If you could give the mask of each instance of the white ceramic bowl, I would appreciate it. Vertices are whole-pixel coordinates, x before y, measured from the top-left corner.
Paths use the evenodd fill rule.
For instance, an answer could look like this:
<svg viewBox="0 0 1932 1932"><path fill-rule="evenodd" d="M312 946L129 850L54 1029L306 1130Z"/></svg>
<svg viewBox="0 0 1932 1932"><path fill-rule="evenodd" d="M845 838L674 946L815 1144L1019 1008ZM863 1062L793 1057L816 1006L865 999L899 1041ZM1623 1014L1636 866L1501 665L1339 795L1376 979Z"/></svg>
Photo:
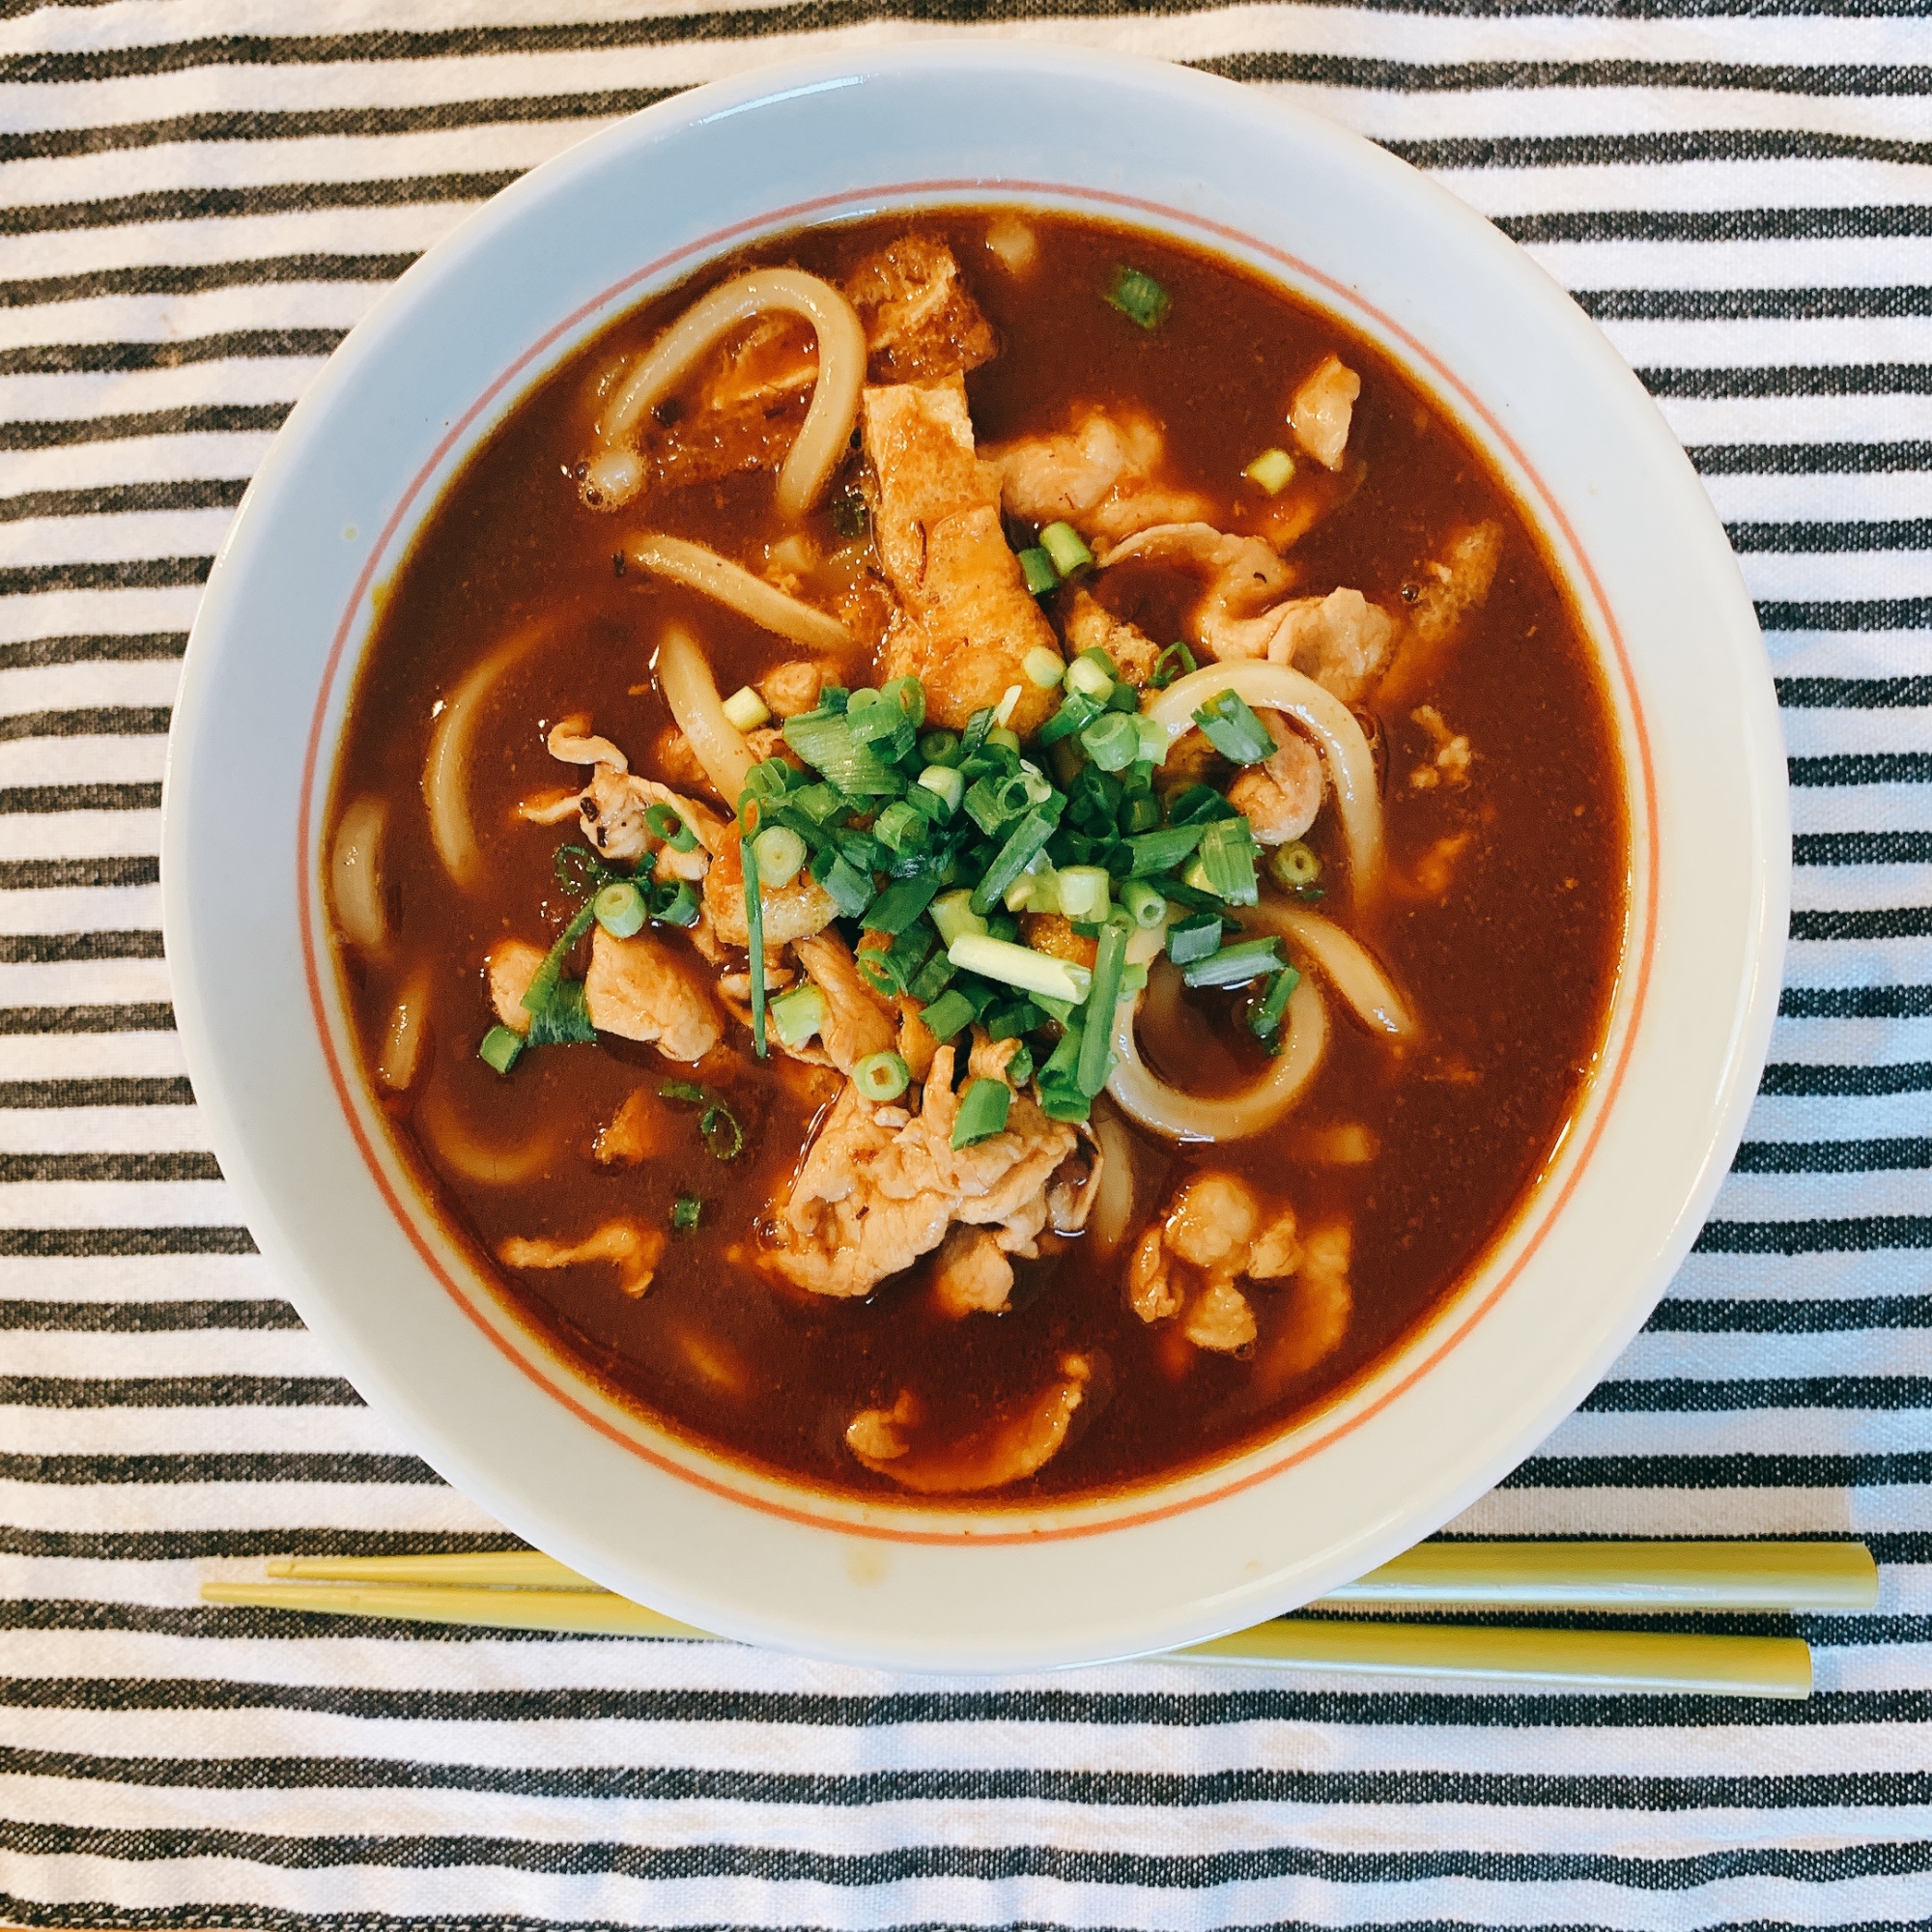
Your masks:
<svg viewBox="0 0 1932 1932"><path fill-rule="evenodd" d="M995 43L834 56L699 90L629 120L519 181L410 270L343 346L290 418L247 494L194 625L170 748L162 868L167 947L188 1065L220 1159L277 1279L362 1393L441 1472L514 1530L618 1591L718 1633L827 1656L909 1668L1025 1668L1125 1655L1204 1638L1297 1605L1390 1557L1453 1516L1522 1458L1595 1383L1641 1323L1692 1240L1740 1136L1774 1018L1788 905L1788 831L1779 725L1753 615L1718 521L1674 439L1629 370L1562 292L1494 229L1404 164L1320 120L1180 68ZM453 470L528 386L612 315L743 238L895 206L998 201L1091 211L1207 243L1329 307L1414 370L1497 461L1571 578L1613 686L1633 819L1631 922L1605 1065L1548 1177L1483 1268L1345 1399L1256 1451L1132 1497L1010 1515L827 1498L747 1474L651 1429L532 1344L415 1200L356 1075L319 906L321 819L339 724L380 585Z"/></svg>

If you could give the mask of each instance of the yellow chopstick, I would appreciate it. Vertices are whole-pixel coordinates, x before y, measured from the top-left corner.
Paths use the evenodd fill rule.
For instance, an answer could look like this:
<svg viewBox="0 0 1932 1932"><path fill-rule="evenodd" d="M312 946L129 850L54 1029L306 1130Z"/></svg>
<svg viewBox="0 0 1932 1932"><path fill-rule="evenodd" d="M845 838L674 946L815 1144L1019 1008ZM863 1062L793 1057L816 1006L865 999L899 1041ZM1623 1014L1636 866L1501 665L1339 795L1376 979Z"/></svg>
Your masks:
<svg viewBox="0 0 1932 1932"><path fill-rule="evenodd" d="M1602 1690L1637 1690L1804 1698L1812 1686L1809 1649L1801 1639L1616 1632L1542 1630L1285 1618L1163 1656L1166 1661L1342 1672L1535 1683ZM553 1589L290 1580L204 1583L201 1594L208 1603L572 1634L708 1639L708 1634L606 1592L581 1588Z"/></svg>
<svg viewBox="0 0 1932 1932"><path fill-rule="evenodd" d="M1866 1548L1853 1542L1427 1542L1321 1601L1325 1605L1481 1605L1490 1606L1643 1609L1869 1609L1877 1603L1878 1571ZM273 1558L267 1567L271 1577L595 1592L601 1587L540 1551L527 1550L386 1557Z"/></svg>

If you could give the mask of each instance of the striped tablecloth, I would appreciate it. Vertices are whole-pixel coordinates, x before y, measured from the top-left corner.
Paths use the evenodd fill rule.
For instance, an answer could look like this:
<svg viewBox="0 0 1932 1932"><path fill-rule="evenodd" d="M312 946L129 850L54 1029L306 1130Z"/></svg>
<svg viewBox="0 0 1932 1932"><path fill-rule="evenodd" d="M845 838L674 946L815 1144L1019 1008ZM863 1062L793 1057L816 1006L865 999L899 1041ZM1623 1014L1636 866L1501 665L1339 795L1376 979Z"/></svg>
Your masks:
<svg viewBox="0 0 1932 1932"><path fill-rule="evenodd" d="M1549 1926L1890 1925L1932 1920L1932 33L1923 0L1639 0L1633 6L1463 0L1189 8L1179 0L828 0L703 11L685 0L428 0L422 4L3 0L0 21L0 1918L40 1925ZM1885 1566L1877 1615L1799 1620L1818 1652L1820 1692L1808 1704L1463 1692L1148 1665L1005 1683L895 1680L730 1649L339 1627L197 1605L196 1584L270 1552L476 1548L501 1536L364 1410L252 1254L183 1078L157 926L157 785L183 639L230 510L289 405L390 278L517 172L666 93L799 49L983 32L1138 49L1200 65L1327 113L1436 174L1545 262L1634 363L1691 452L1743 558L1786 709L1800 867L1784 1013L1739 1165L1670 1298L1585 1407L1459 1527L1492 1534L1861 1534Z"/></svg>

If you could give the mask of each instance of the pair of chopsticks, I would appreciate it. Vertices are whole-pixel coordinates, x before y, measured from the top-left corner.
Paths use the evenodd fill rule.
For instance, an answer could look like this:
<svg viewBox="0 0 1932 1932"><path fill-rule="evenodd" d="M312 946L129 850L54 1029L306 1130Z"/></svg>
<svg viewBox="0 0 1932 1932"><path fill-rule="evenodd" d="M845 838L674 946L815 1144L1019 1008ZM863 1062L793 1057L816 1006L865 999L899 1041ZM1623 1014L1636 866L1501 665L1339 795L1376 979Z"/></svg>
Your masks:
<svg viewBox="0 0 1932 1932"><path fill-rule="evenodd" d="M1861 1544L1799 1542L1428 1542L1310 1606L1321 1609L1389 1605L1615 1611L1863 1610L1877 1603L1877 1566ZM1801 1638L1286 1617L1162 1656L1165 1661L1560 1685L1595 1690L1642 1690L1804 1699L1811 1690L1811 1653ZM271 1559L266 1581L209 1581L200 1592L207 1603L542 1632L709 1640L709 1634L611 1593L550 1557L533 1551L398 1557Z"/></svg>

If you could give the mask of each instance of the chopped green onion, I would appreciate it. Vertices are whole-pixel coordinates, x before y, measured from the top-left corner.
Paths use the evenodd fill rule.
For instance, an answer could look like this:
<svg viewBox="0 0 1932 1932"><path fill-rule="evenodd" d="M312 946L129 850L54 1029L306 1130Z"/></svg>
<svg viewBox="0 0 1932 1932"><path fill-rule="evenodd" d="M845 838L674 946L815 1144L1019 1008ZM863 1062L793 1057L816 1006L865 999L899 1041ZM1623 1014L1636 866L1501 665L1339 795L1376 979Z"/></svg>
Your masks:
<svg viewBox="0 0 1932 1932"><path fill-rule="evenodd" d="M682 853L695 849L698 841L696 835L681 815L670 806L659 802L647 808L644 816L646 826L652 835L670 845L673 850Z"/></svg>
<svg viewBox="0 0 1932 1932"><path fill-rule="evenodd" d="M595 1042L596 1032L588 1014L585 989L582 981L571 979L559 979L543 1009L533 1015L526 1042L532 1047Z"/></svg>
<svg viewBox="0 0 1932 1932"><path fill-rule="evenodd" d="M524 1049L525 1040L516 1031L505 1026L497 1025L491 1028L481 1039L477 1056L500 1075L507 1075Z"/></svg>
<svg viewBox="0 0 1932 1932"><path fill-rule="evenodd" d="M1105 299L1144 329L1151 331L1158 327L1169 311L1171 298L1167 291L1147 272L1122 264L1117 268Z"/></svg>
<svg viewBox="0 0 1932 1932"><path fill-rule="evenodd" d="M951 1137L951 1146L957 1151L1004 1131L1011 1100L1011 1090L1005 1081L981 1077L974 1080L962 1095Z"/></svg>
<svg viewBox="0 0 1932 1932"><path fill-rule="evenodd" d="M804 838L789 827L781 824L767 826L756 834L753 841L761 879L770 890L779 891L791 884L806 864L808 851Z"/></svg>
<svg viewBox="0 0 1932 1932"><path fill-rule="evenodd" d="M988 1009L984 1017L988 1037L995 1042L1026 1034L1041 1023L1046 1015L1030 1000L1022 999L1009 1006Z"/></svg>
<svg viewBox="0 0 1932 1932"><path fill-rule="evenodd" d="M698 1197L681 1192L674 1200L670 1213L670 1226L676 1231L681 1233L694 1231L698 1227L701 1215L702 1204Z"/></svg>
<svg viewBox="0 0 1932 1932"><path fill-rule="evenodd" d="M880 702L887 707L895 708L917 729L923 725L926 715L926 701L923 682L918 676L909 674L890 679L880 690Z"/></svg>
<svg viewBox="0 0 1932 1932"><path fill-rule="evenodd" d="M1219 916L1211 913L1192 917L1169 925L1165 947L1169 957L1175 965L1185 967L1210 957L1220 947L1223 929Z"/></svg>
<svg viewBox="0 0 1932 1932"><path fill-rule="evenodd" d="M1190 674L1198 668L1196 660L1186 643L1178 641L1164 648L1157 657L1148 679L1149 685L1157 690L1166 688L1178 675Z"/></svg>
<svg viewBox="0 0 1932 1932"><path fill-rule="evenodd" d="M850 805L832 785L816 781L788 793L786 807L799 811L812 823L821 827L850 811Z"/></svg>
<svg viewBox="0 0 1932 1932"><path fill-rule="evenodd" d="M1292 891L1301 892L1315 885L1321 877L1321 863L1318 855L1303 841L1296 839L1277 847L1269 857L1269 870L1278 882Z"/></svg>
<svg viewBox="0 0 1932 1932"><path fill-rule="evenodd" d="M985 742L994 722L992 707L981 707L971 715L960 742L960 753L962 761L976 753ZM928 757L936 753L927 753Z"/></svg>
<svg viewBox="0 0 1932 1932"><path fill-rule="evenodd" d="M874 895L869 877L857 869L840 854L829 847L813 858L810 873L825 889L834 901L841 917L854 918L864 913Z"/></svg>
<svg viewBox="0 0 1932 1932"><path fill-rule="evenodd" d="M972 895L964 888L942 894L931 902L931 916L944 943L949 947L964 933L982 934L987 930L986 920L972 906Z"/></svg>
<svg viewBox="0 0 1932 1932"><path fill-rule="evenodd" d="M944 950L934 953L918 972L905 990L923 1007L931 1004L945 991L956 971Z"/></svg>
<svg viewBox="0 0 1932 1932"><path fill-rule="evenodd" d="M820 688L818 709L823 713L843 713L849 700L850 693L846 688L827 684Z"/></svg>
<svg viewBox="0 0 1932 1932"><path fill-rule="evenodd" d="M789 762L780 756L754 762L748 773L740 803L748 796L763 802L780 800L784 797L797 774Z"/></svg>
<svg viewBox="0 0 1932 1932"><path fill-rule="evenodd" d="M1030 682L1044 691L1060 687L1066 669L1065 662L1057 651L1045 645L1037 645L1028 650L1022 662L1022 668Z"/></svg>
<svg viewBox="0 0 1932 1932"><path fill-rule="evenodd" d="M1103 771L1116 772L1135 762L1142 754L1141 735L1133 719L1109 711L1080 733L1080 744L1087 756Z"/></svg>
<svg viewBox="0 0 1932 1932"><path fill-rule="evenodd" d="M1131 925L1124 918L1110 919L1100 932L1083 1033L1083 1041L1075 1075L1076 1086L1090 1098L1101 1093L1113 1069L1113 1025Z"/></svg>
<svg viewBox="0 0 1932 1932"><path fill-rule="evenodd" d="M1059 912L1058 877L1043 848L1029 863L1028 867L1008 888L1002 901L1009 913L1023 911L1045 914Z"/></svg>
<svg viewBox="0 0 1932 1932"><path fill-rule="evenodd" d="M765 964L758 844L764 834L741 841L752 1001L754 1054L760 1060L767 1058ZM804 841L794 838L801 848Z"/></svg>
<svg viewBox="0 0 1932 1932"><path fill-rule="evenodd" d="M745 1140L743 1129L726 1102L707 1088L687 1081L670 1080L660 1083L659 1097L700 1106L703 1110L698 1119L698 1130L713 1157L728 1162L744 1150Z"/></svg>
<svg viewBox="0 0 1932 1932"><path fill-rule="evenodd" d="M1140 760L1155 767L1163 765L1173 743L1166 726L1158 721L1144 714L1138 714L1130 720L1139 734Z"/></svg>
<svg viewBox="0 0 1932 1932"><path fill-rule="evenodd" d="M1125 798L1119 815L1120 826L1123 835L1130 837L1144 834L1158 827L1160 816L1159 804L1150 794Z"/></svg>
<svg viewBox="0 0 1932 1932"><path fill-rule="evenodd" d="M896 1099L905 1092L910 1082L910 1071L906 1062L897 1052L888 1050L874 1053L860 1060L853 1068L852 1078L863 1096L871 1101L882 1103Z"/></svg>
<svg viewBox="0 0 1932 1932"><path fill-rule="evenodd" d="M1278 1036L1291 998L1299 982L1300 973L1290 965L1274 974L1268 980L1261 998L1252 1005L1247 1015L1249 1027L1256 1036L1265 1041Z"/></svg>
<svg viewBox="0 0 1932 1932"><path fill-rule="evenodd" d="M1042 747L1050 747L1073 735L1104 714L1104 705L1084 693L1069 691L1053 716L1044 722L1037 734L1037 741Z"/></svg>
<svg viewBox="0 0 1932 1932"><path fill-rule="evenodd" d="M855 720L867 710L880 703L881 694L876 688L861 687L850 691L846 708L848 716Z"/></svg>
<svg viewBox="0 0 1932 1932"><path fill-rule="evenodd" d="M921 757L932 764L951 767L960 755L960 738L958 733L946 729L937 729L925 733L920 738L918 747Z"/></svg>
<svg viewBox="0 0 1932 1932"><path fill-rule="evenodd" d="M632 936L643 926L649 913L643 891L634 882L622 880L602 888L593 900L593 913L598 924L614 938L622 939Z"/></svg>
<svg viewBox="0 0 1932 1932"><path fill-rule="evenodd" d="M603 860L583 846L568 843L558 848L554 856L553 870L557 882L574 897L582 898L594 893L600 887L619 877Z"/></svg>
<svg viewBox="0 0 1932 1932"><path fill-rule="evenodd" d="M1266 727L1236 692L1224 690L1194 710L1193 717L1216 751L1235 763L1244 765L1259 763L1274 753L1276 745Z"/></svg>
<svg viewBox="0 0 1932 1932"><path fill-rule="evenodd" d="M1009 727L1019 701L1024 693L1022 685L1014 684L1007 688L995 708L994 717L995 729Z"/></svg>
<svg viewBox="0 0 1932 1932"><path fill-rule="evenodd" d="M1055 819L1037 807L1017 822L973 892L971 903L975 911L985 914L1002 899L1008 887L1017 878L1037 851L1043 847L1055 829Z"/></svg>
<svg viewBox="0 0 1932 1932"><path fill-rule="evenodd" d="M1086 967L986 934L966 933L952 942L947 953L953 966L1031 994L1082 1003L1091 989L1092 974Z"/></svg>
<svg viewBox="0 0 1932 1932"><path fill-rule="evenodd" d="M1031 1048L1023 1042L1009 1058L1004 1070L1007 1082L1016 1090L1022 1087L1032 1076L1034 1065Z"/></svg>
<svg viewBox="0 0 1932 1932"><path fill-rule="evenodd" d="M1054 522L1039 531L1039 545L1046 553L1058 574L1063 580L1091 565L1094 559L1092 552L1072 526L1065 522Z"/></svg>
<svg viewBox="0 0 1932 1932"><path fill-rule="evenodd" d="M932 902L941 879L939 874L928 874L924 877L896 880L873 900L863 916L864 926L867 930L898 935L914 924Z"/></svg>
<svg viewBox="0 0 1932 1932"><path fill-rule="evenodd" d="M1245 817L1236 816L1215 820L1206 828L1192 864L1182 875L1186 882L1211 893L1231 905L1251 905L1257 902L1258 893L1254 846L1250 826Z"/></svg>
<svg viewBox="0 0 1932 1932"><path fill-rule="evenodd" d="M1219 791L1205 783L1196 783L1186 787L1170 799L1168 806L1169 824L1176 826L1201 824L1238 815L1236 810Z"/></svg>
<svg viewBox="0 0 1932 1932"><path fill-rule="evenodd" d="M1129 877L1144 878L1170 870L1190 856L1199 844L1207 827L1198 823L1190 825L1175 825L1131 837L1122 841L1131 853Z"/></svg>
<svg viewBox="0 0 1932 1932"><path fill-rule="evenodd" d="M1140 694L1130 682L1121 681L1114 685L1106 701L1107 709L1118 713L1134 714L1139 710ZM1164 731L1165 727L1155 726Z"/></svg>
<svg viewBox="0 0 1932 1932"><path fill-rule="evenodd" d="M917 743L917 730L912 719L893 703L876 702L870 706L848 714L848 724L853 741L888 763L895 763L913 753Z"/></svg>
<svg viewBox="0 0 1932 1932"><path fill-rule="evenodd" d="M1060 581L1049 554L1042 548L1035 547L1021 551L1017 556L1028 592L1037 597L1056 589Z"/></svg>
<svg viewBox="0 0 1932 1932"><path fill-rule="evenodd" d="M1084 1027L1080 1021L1069 1017L1065 1022L1065 1031L1045 1063L1037 1071L1037 1089L1041 1109L1049 1118L1062 1121L1083 1121L1089 1118L1092 1100L1078 1086L1077 1072L1084 1046Z"/></svg>
<svg viewBox="0 0 1932 1932"><path fill-rule="evenodd" d="M1065 675L1066 686L1103 704L1110 699L1116 689L1116 682L1100 667L1083 655L1066 667Z"/></svg>
<svg viewBox="0 0 1932 1932"><path fill-rule="evenodd" d="M1090 645L1078 653L1079 658L1092 664L1105 674L1110 680L1119 681L1122 675L1118 663L1104 647L1099 645Z"/></svg>
<svg viewBox="0 0 1932 1932"><path fill-rule="evenodd" d="M988 837L998 835L1003 828L1027 810L1034 801L1022 776L1015 774L1009 777L981 778L964 795L964 809L969 816Z"/></svg>
<svg viewBox="0 0 1932 1932"><path fill-rule="evenodd" d="M1292 455L1278 447L1271 447L1261 454L1242 469L1242 475L1255 482L1270 497L1277 495L1293 476L1295 467Z"/></svg>
<svg viewBox="0 0 1932 1932"><path fill-rule="evenodd" d="M1104 867L1090 866L1073 866L1060 868L1057 875L1057 893L1060 912L1072 921L1097 921L1105 918L1110 902L1110 876Z"/></svg>
<svg viewBox="0 0 1932 1932"><path fill-rule="evenodd" d="M783 738L795 753L847 797L896 796L905 784L872 747L858 742L847 715L826 713L821 704L820 711L793 716L783 726Z"/></svg>
<svg viewBox="0 0 1932 1932"><path fill-rule="evenodd" d="M1166 899L1158 890L1139 878L1130 878L1121 889L1121 905L1141 928L1151 930L1161 925L1168 916Z"/></svg>
<svg viewBox="0 0 1932 1932"><path fill-rule="evenodd" d="M749 732L768 723L772 714L759 694L749 685L741 688L722 703L724 715L740 732Z"/></svg>
<svg viewBox="0 0 1932 1932"><path fill-rule="evenodd" d="M675 890L660 908L651 914L653 922L688 928L697 923L701 908L697 893L690 882L680 882Z"/></svg>
<svg viewBox="0 0 1932 1932"><path fill-rule="evenodd" d="M561 982L562 967L571 950L594 920L594 899L579 910L551 948L519 1002L532 1016L532 1035L537 1020L552 1003ZM549 1043L532 1038L531 1043Z"/></svg>
<svg viewBox="0 0 1932 1932"><path fill-rule="evenodd" d="M873 824L872 835L887 850L896 855L923 848L926 841L926 819L920 810L901 799L888 806Z"/></svg>
<svg viewBox="0 0 1932 1932"><path fill-rule="evenodd" d="M1209 956L1183 968L1183 980L1189 987L1228 987L1242 984L1280 970L1279 939L1272 934L1263 938L1249 939L1221 948Z"/></svg>
<svg viewBox="0 0 1932 1932"><path fill-rule="evenodd" d="M1021 748L1017 733L1005 724L996 724L986 732L985 742L987 746L1000 747L1017 753Z"/></svg>
<svg viewBox="0 0 1932 1932"><path fill-rule="evenodd" d="M781 1043L789 1048L802 1046L820 1031L829 1015L829 1008L825 995L816 985L808 983L793 988L772 999L769 1009L770 1021Z"/></svg>
<svg viewBox="0 0 1932 1932"><path fill-rule="evenodd" d="M936 1038L944 1042L971 1023L975 1016L973 1003L958 989L950 989L938 999L925 1006L922 1017Z"/></svg>
<svg viewBox="0 0 1932 1932"><path fill-rule="evenodd" d="M955 814L961 807L966 788L963 777L953 768L934 762L926 766L918 779L916 785L942 801L947 817Z"/></svg>

